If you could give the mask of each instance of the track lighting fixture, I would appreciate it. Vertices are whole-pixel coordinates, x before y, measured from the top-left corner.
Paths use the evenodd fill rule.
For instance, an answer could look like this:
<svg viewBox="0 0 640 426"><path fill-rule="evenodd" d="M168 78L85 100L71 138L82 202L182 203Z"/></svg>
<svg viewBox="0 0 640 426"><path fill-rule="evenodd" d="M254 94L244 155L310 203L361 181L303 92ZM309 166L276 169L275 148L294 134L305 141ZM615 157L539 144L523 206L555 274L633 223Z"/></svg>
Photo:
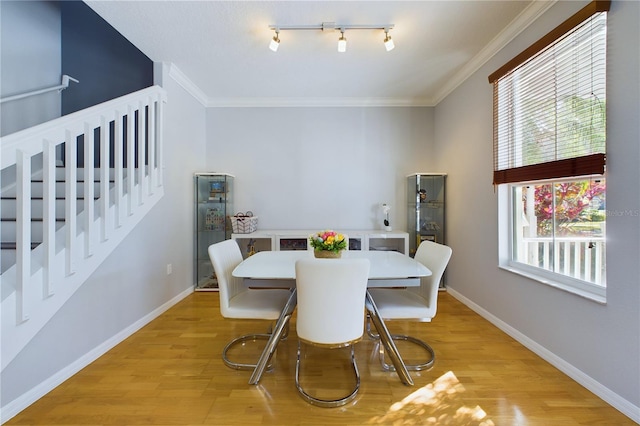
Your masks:
<svg viewBox="0 0 640 426"><path fill-rule="evenodd" d="M272 51L277 52L280 42L279 35L279 31L276 27L275 31L275 35L271 40L269 47Z"/></svg>
<svg viewBox="0 0 640 426"><path fill-rule="evenodd" d="M311 30L332 31L340 30L340 36L338 40L338 52L346 52L347 40L344 35L346 30L353 30L357 29L362 30L383 30L385 34L384 45L387 51L393 50L395 46L393 41L389 33L390 30L394 28L394 24L380 25L337 25L333 22L324 22L319 25L290 25L288 26L272 25L269 28L275 32L275 36L271 40L269 47L272 51L276 52L278 49L280 41L279 36L279 32L283 30Z"/></svg>
<svg viewBox="0 0 640 426"><path fill-rule="evenodd" d="M337 51L342 53L346 52L347 42L346 38L344 36L344 32L345 31L341 30L341 35L338 41L338 47Z"/></svg>

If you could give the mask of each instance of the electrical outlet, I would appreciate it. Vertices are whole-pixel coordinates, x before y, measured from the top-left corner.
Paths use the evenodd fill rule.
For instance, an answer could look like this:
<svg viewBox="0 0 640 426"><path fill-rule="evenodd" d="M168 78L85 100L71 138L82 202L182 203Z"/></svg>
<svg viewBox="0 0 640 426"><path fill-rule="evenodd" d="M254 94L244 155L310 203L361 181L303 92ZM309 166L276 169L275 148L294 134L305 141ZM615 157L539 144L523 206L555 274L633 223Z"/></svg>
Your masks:
<svg viewBox="0 0 640 426"><path fill-rule="evenodd" d="M172 273L172 264L170 263L166 265L166 273L167 275L171 275Z"/></svg>

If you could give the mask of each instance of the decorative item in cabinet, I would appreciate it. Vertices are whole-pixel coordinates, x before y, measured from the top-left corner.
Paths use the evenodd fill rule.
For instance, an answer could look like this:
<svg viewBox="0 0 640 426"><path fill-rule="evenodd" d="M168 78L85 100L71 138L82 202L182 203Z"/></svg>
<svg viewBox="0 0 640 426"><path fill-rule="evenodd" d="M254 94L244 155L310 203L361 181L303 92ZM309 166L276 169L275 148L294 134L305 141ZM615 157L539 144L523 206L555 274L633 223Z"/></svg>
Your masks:
<svg viewBox="0 0 640 426"><path fill-rule="evenodd" d="M229 218L233 213L233 186L234 176L224 173L196 173L194 177L195 197L195 234L194 238L195 250L194 280L195 289L200 291L207 290L217 290L218 284L208 254L208 247L212 244L231 238L231 226Z"/></svg>
<svg viewBox="0 0 640 426"><path fill-rule="evenodd" d="M418 246L422 241L427 240L446 245L445 234L445 193L446 173L417 173L407 176L408 228L410 247L410 256L414 255ZM444 285L444 279L440 286Z"/></svg>
<svg viewBox="0 0 640 426"><path fill-rule="evenodd" d="M349 250L354 250L358 251L362 250L362 238L360 237L351 237L350 235L349 240Z"/></svg>
<svg viewBox="0 0 640 426"><path fill-rule="evenodd" d="M307 250L308 248L307 243L308 245L308 238L306 237L295 238L295 237L289 238L279 238L279 250Z"/></svg>
<svg viewBox="0 0 640 426"><path fill-rule="evenodd" d="M274 236L271 234L267 234L257 231L250 234L233 233L231 236L232 239L236 240L241 250L242 255L245 259L251 255L263 251L269 251L274 250Z"/></svg>

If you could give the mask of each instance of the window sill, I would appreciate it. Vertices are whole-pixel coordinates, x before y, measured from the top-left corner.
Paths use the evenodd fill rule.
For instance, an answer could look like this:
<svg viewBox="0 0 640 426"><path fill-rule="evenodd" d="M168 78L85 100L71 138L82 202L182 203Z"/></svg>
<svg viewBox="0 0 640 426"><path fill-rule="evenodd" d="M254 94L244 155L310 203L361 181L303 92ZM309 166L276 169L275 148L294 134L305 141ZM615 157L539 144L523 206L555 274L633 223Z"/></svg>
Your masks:
<svg viewBox="0 0 640 426"><path fill-rule="evenodd" d="M571 293L591 301L604 305L606 304L606 288L598 288L593 290L586 288L578 288L573 283L578 282L584 285L584 283L578 280L552 273L544 274L538 273L535 268L525 269L526 265L514 264L509 264L505 265L499 265L499 268L524 277L566 292Z"/></svg>

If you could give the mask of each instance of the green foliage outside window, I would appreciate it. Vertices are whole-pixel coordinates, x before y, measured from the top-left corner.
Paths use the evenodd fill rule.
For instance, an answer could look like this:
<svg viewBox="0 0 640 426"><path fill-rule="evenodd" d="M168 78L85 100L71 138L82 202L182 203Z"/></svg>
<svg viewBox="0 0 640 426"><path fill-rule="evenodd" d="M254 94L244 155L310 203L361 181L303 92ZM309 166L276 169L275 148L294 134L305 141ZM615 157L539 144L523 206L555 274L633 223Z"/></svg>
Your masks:
<svg viewBox="0 0 640 426"><path fill-rule="evenodd" d="M543 100L534 99L524 102L521 114L527 118L523 131L523 142L522 165L528 165L570 157L575 157L594 152L605 152L606 132L606 125L605 102L599 99L594 95L587 99L575 95L563 98L557 106L555 99L547 98ZM563 150L566 154L557 159L555 150L558 141L562 141L563 145L568 148Z"/></svg>

